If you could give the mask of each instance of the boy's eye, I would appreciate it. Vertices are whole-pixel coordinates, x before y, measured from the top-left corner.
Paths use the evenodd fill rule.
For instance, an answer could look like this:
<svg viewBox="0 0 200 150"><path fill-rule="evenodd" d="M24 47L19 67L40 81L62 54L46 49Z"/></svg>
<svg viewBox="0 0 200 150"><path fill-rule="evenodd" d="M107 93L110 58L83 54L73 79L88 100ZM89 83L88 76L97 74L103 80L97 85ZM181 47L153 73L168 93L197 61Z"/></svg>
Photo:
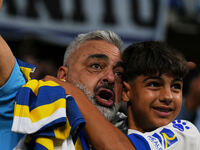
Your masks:
<svg viewBox="0 0 200 150"><path fill-rule="evenodd" d="M182 89L182 85L178 83L174 84L173 83L172 88L179 90Z"/></svg>
<svg viewBox="0 0 200 150"><path fill-rule="evenodd" d="M160 83L155 81L154 81L147 83L147 86L152 87L159 87L160 85Z"/></svg>
<svg viewBox="0 0 200 150"><path fill-rule="evenodd" d="M118 77L122 78L123 72L115 72L115 75Z"/></svg>

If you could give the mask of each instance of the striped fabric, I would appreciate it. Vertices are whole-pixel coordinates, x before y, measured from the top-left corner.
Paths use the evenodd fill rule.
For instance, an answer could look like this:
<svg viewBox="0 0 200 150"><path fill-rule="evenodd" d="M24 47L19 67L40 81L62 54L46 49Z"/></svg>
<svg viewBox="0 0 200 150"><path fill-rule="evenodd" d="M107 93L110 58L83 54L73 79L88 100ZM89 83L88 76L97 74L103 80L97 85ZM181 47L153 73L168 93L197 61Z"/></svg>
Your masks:
<svg viewBox="0 0 200 150"><path fill-rule="evenodd" d="M30 74L34 72L36 68L34 65L30 64L24 62L19 59L16 59L18 64L19 64L20 68L20 69L22 72L24 76L27 81L31 79Z"/></svg>
<svg viewBox="0 0 200 150"><path fill-rule="evenodd" d="M32 69L32 66L27 66L24 62L18 61L19 65L23 67L20 68L27 80L27 82L19 91L16 97L15 105L14 110L14 117L13 121L12 130L14 132L22 133L27 135L24 141L29 149L33 149L37 150L44 149L66 149L68 145L72 143L76 150L87 150L88 148L87 140L84 134L83 129L85 122L83 117L80 112L76 103L73 97L69 95L65 96L65 90L60 86L56 83L52 81L46 81L31 79L30 77L30 73ZM69 143L69 138L72 141Z"/></svg>

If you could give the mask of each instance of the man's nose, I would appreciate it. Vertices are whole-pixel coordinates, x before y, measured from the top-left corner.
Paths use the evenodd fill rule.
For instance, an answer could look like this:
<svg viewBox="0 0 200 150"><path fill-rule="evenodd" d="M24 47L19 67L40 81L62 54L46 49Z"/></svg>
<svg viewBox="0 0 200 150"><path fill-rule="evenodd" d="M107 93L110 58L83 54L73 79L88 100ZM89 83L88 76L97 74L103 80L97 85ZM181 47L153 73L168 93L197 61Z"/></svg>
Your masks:
<svg viewBox="0 0 200 150"><path fill-rule="evenodd" d="M102 79L103 82L113 83L115 80L115 75L113 71L108 71L106 72L105 73L105 74Z"/></svg>

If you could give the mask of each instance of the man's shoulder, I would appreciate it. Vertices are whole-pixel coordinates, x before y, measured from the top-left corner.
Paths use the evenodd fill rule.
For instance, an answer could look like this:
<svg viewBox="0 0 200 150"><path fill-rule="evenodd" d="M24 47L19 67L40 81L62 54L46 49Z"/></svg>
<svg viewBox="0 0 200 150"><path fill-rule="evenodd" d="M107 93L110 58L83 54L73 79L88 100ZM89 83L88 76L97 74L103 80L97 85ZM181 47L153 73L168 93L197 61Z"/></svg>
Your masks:
<svg viewBox="0 0 200 150"><path fill-rule="evenodd" d="M17 62L16 62L11 74L8 80L0 89L1 93L0 94L0 99L4 99L4 97L6 97L5 99L7 99L7 95L9 100L10 99L14 97L13 94L13 93L17 93L16 92L21 86L25 84L25 79L21 71L20 72L20 68Z"/></svg>

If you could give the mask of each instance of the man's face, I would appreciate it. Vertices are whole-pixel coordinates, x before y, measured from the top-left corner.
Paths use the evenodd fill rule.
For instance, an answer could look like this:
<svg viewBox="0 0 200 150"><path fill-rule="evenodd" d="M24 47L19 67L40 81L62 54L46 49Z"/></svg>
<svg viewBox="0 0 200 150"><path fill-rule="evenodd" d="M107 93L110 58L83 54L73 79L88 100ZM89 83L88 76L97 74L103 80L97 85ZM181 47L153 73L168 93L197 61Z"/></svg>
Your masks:
<svg viewBox="0 0 200 150"><path fill-rule="evenodd" d="M161 76L144 76L142 75L137 77L135 81L132 81L131 86L131 103L132 113L133 119L137 127L138 128L142 131L150 131L161 126L167 125L168 124L175 119L178 114L179 113L182 101L182 81L178 79L174 79L173 77L166 74L162 74Z"/></svg>
<svg viewBox="0 0 200 150"><path fill-rule="evenodd" d="M122 85L122 81L121 77L123 72L121 54L118 48L112 44L102 40L91 40L85 42L81 44L75 52L71 55L67 65L68 70L66 78L67 80L80 88L85 92L88 97L107 118L107 119L111 120L118 110L119 101L121 100Z"/></svg>

